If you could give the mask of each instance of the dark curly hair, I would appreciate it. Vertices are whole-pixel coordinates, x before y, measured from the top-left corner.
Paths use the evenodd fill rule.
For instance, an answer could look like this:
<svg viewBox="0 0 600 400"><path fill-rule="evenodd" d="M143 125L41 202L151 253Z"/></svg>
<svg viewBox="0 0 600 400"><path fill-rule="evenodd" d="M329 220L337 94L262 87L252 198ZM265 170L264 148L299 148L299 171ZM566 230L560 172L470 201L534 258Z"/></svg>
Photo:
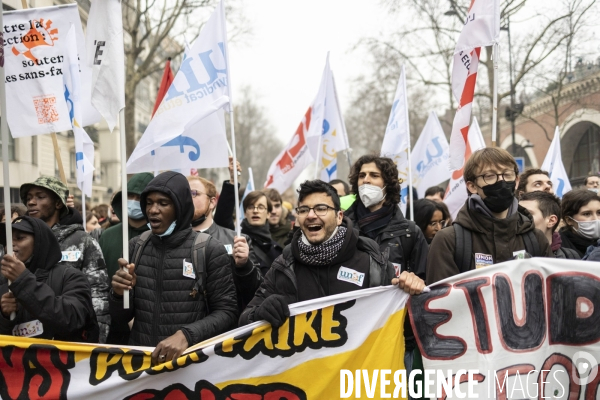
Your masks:
<svg viewBox="0 0 600 400"><path fill-rule="evenodd" d="M398 170L396 164L389 158L373 154L369 155L365 155L359 158L352 167L348 179L352 188L352 192L358 194L358 180L361 169L364 164L371 163L375 163L376 166L381 172L382 177L384 181L385 191L385 204L398 204L400 201L400 183L398 177Z"/></svg>

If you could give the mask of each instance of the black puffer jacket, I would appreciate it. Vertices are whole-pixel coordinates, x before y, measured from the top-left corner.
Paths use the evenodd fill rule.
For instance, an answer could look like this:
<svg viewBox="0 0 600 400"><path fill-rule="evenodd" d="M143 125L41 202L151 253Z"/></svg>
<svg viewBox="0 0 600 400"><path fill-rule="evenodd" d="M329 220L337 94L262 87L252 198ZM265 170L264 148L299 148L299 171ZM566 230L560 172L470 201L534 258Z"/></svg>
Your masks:
<svg viewBox="0 0 600 400"><path fill-rule="evenodd" d="M236 294L229 263L229 258L223 245L211 237L207 243L205 250L206 291L209 314L202 293L191 296L196 280L183 275L183 261L191 262L192 248L197 233L190 228L194 209L189 184L183 175L173 172L166 172L159 175L150 182L141 196L141 204L145 205L149 192L160 192L166 194L173 200L176 211L176 228L172 234L162 238L156 235L151 235L143 250L138 264L135 269L137 277L136 285L130 293L130 310L124 310L122 298L111 291L109 301L113 327L121 327L135 317L129 340L129 345L155 346L163 340L181 330L186 337L190 346L231 329L235 324L237 316ZM133 257L137 237L129 242L130 253ZM146 208L142 206L142 210L146 218Z"/></svg>
<svg viewBox="0 0 600 400"><path fill-rule="evenodd" d="M0 313L0 334L7 335L12 335L12 330L16 325L31 321L38 320L42 323L43 333L34 337L39 338L81 342L98 342L98 326L93 308L90 285L85 275L77 269L58 264L62 258L62 254L57 239L46 223L39 219L24 216L34 227L34 254L27 266L26 270L9 286L5 277L0 275L0 296L4 295L10 289L17 299L18 303L16 318L12 321Z"/></svg>

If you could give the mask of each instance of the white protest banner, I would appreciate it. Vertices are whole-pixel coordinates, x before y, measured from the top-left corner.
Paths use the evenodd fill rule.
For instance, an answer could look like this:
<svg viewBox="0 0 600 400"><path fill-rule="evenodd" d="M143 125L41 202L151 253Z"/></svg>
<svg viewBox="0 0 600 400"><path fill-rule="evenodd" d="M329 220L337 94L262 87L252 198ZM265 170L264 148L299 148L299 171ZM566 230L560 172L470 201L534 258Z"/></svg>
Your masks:
<svg viewBox="0 0 600 400"><path fill-rule="evenodd" d="M600 380L600 279L597 262L532 258L506 262L466 272L444 280L430 286L431 291L410 298L409 309L411 321L423 361L425 376L424 398L437 399L453 398L506 399L551 399L590 400L600 398L599 388Z"/></svg>
<svg viewBox="0 0 600 400"><path fill-rule="evenodd" d="M73 23L62 45L65 49L64 52L65 56L64 67L64 94L69 110L75 141L76 167L76 176L77 186L86 196L91 197L94 172L94 144L86 132L81 125L82 117L81 96L80 63L77 58L75 29Z"/></svg>
<svg viewBox="0 0 600 400"><path fill-rule="evenodd" d="M333 76L333 72L329 70L326 93L322 135L320 152L317 161L319 172L319 179L325 182L329 182L337 177L337 154L341 151L348 149L348 140L343 118L337 97L337 93ZM329 58L325 67L329 69Z"/></svg>
<svg viewBox="0 0 600 400"><path fill-rule="evenodd" d="M430 187L436 186L450 178L450 173L447 167L447 163L449 156L449 145L438 118L435 112L431 112L421 134L414 145L412 153L412 167L413 185L417 190L419 198L424 198L426 190Z"/></svg>
<svg viewBox="0 0 600 400"><path fill-rule="evenodd" d="M296 131L284 149L278 155L272 163L268 171L264 187L276 189L282 194L305 169L309 165L318 157L319 150L324 121L325 101L327 90L327 83L329 79L330 71L327 58L318 92L312 104L306 112Z"/></svg>
<svg viewBox="0 0 600 400"><path fill-rule="evenodd" d="M253 168L249 167L248 170L249 177L248 180L244 193L240 202L239 213L239 217L237 218L241 221L242 221L244 217L245 211L243 207L243 202L249 193L255 190L255 186L254 181L252 169Z"/></svg>
<svg viewBox="0 0 600 400"><path fill-rule="evenodd" d="M6 72L7 102L7 118L13 137L23 137L68 130L72 129L68 108L64 98L63 74L66 67L64 49L60 44L66 37L72 23L75 29L78 57L84 61L86 56L86 47L77 3L66 5L4 12L4 56ZM81 89L82 127L98 122L101 117L91 105L91 86L92 72L86 63L81 63Z"/></svg>
<svg viewBox="0 0 600 400"><path fill-rule="evenodd" d="M116 124L119 111L125 107L125 72L124 47L121 0L94 0L91 5L87 22L87 64L92 70L92 103L106 121L111 132Z"/></svg>
<svg viewBox="0 0 600 400"><path fill-rule="evenodd" d="M223 2L220 3L204 26L200 35L185 58L174 80L160 106L127 162L127 173L133 173L169 169L184 169L214 167L224 167L228 165L227 152L226 138L223 109L229 110L229 72L226 56L225 16ZM199 141L214 145L210 150L201 151ZM192 146L186 157L180 157L185 151L185 146Z"/></svg>
<svg viewBox="0 0 600 400"><path fill-rule="evenodd" d="M444 202L447 206L453 219L455 219L459 211L464 204L468 197L466 185L463 175L464 165L473 152L486 147L483 137L476 118L473 118L473 122L468 132L468 141L464 153L463 168L451 172L451 179L446 190L444 198Z"/></svg>
<svg viewBox="0 0 600 400"><path fill-rule="evenodd" d="M406 86L405 69L403 64L393 103L381 149L381 156L388 157L392 159L396 164L398 168L399 178L402 179L401 188L401 197L400 208L406 216L406 208L409 197L408 192L410 168L409 154L410 152L410 135Z"/></svg>
<svg viewBox="0 0 600 400"><path fill-rule="evenodd" d="M554 188L554 192L556 196L562 199L563 195L572 189L568 175L566 172L562 159L560 139L560 132L558 127L556 127L555 134L543 163L541 169L548 172Z"/></svg>
<svg viewBox="0 0 600 400"><path fill-rule="evenodd" d="M4 399L28 398L111 399L148 400L153 399L222 399L273 400L336 399L357 391L352 397L367 397L402 390L394 384L394 379L402 380L406 389L406 379L399 376L404 372L404 343L403 324L406 313L405 305L409 296L397 287L388 286L361 290L290 305L291 317L280 327L275 329L261 321L232 331L188 349L188 353L174 361L152 367L150 357L152 348L142 348L83 344L6 336L0 336L0 397ZM354 373L357 369L369 371L368 383Z"/></svg>

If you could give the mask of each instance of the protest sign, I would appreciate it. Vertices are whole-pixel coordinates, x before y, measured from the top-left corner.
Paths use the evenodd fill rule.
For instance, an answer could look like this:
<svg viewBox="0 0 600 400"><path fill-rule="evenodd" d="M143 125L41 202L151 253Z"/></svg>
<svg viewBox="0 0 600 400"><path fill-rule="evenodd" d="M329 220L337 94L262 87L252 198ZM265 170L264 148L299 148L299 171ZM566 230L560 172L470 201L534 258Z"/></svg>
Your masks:
<svg viewBox="0 0 600 400"><path fill-rule="evenodd" d="M430 387L428 398L451 398L509 399L535 399L550 398L590 400L599 398L600 327L600 280L597 262L533 258L507 262L478 269L443 280L431 286L431 292L411 297L409 302L410 316L425 368L425 385Z"/></svg>
<svg viewBox="0 0 600 400"><path fill-rule="evenodd" d="M4 55L6 74L7 108L7 118L13 138L70 130L71 121L64 93L63 77L65 68L65 46L59 45L66 40L66 36L73 23L76 38L78 58L85 61L86 53L85 42L77 4L4 12ZM98 122L101 117L91 104L91 86L92 72L85 62L81 62L81 91L82 127Z"/></svg>
<svg viewBox="0 0 600 400"><path fill-rule="evenodd" d="M0 336L0 397L4 399L39 398L132 399L238 399L267 400L332 399L341 397L340 371L369 371L369 384L365 385L362 379L350 385L352 390L361 392L365 398L371 393L380 394L380 380L371 378L374 370L403 371L404 338L402 329L408 295L396 287L380 287L351 292L295 304L290 307L292 316L278 329L259 322L240 328L191 348L188 353L175 361L152 367L149 362L152 349L145 348L92 345L5 336ZM389 382L394 378L387 375L387 392L391 395L395 387Z"/></svg>

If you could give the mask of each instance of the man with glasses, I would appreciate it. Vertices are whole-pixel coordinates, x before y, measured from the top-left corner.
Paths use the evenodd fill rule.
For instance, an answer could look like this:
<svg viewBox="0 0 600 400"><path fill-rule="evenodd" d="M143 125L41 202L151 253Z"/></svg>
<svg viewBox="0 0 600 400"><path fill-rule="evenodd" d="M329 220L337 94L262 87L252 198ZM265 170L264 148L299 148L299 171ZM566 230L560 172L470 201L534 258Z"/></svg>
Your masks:
<svg viewBox="0 0 600 400"><path fill-rule="evenodd" d="M584 184L585 188L592 191L596 193L598 193L600 186L600 176L596 175L588 175L585 179Z"/></svg>
<svg viewBox="0 0 600 400"><path fill-rule="evenodd" d="M240 326L256 321L265 320L276 327L280 327L289 315L289 304L365 288L393 284L412 294L422 293L424 282L413 274L405 273L396 279L393 267L382 255L376 242L371 239L360 236L349 219L344 217L336 190L329 184L319 180L305 181L298 190L299 196L299 205L297 209L297 220L300 230L296 231L290 245L286 246L281 256L276 259L256 294L240 318Z"/></svg>
<svg viewBox="0 0 600 400"><path fill-rule="evenodd" d="M240 237L236 236L235 231L218 225L213 221L213 214L217 201L217 193L215 185L206 179L198 176L186 177L190 186L194 209L194 213L192 221L192 229L197 232L205 232L223 244L230 258L231 269L238 300L238 310L241 312L253 297L256 290L262 281L258 266L251 261L253 250L249 244L249 238L244 234Z"/></svg>
<svg viewBox="0 0 600 400"><path fill-rule="evenodd" d="M430 284L463 272L522 257L527 253L533 256L553 257L548 241L542 232L536 229L531 214L524 208L519 205L515 195L515 189L519 182L518 175L518 167L514 159L506 150L498 148L484 148L473 153L466 163L464 169L464 177L469 197L459 212L452 226L438 232L432 241L427 264L427 283Z"/></svg>

